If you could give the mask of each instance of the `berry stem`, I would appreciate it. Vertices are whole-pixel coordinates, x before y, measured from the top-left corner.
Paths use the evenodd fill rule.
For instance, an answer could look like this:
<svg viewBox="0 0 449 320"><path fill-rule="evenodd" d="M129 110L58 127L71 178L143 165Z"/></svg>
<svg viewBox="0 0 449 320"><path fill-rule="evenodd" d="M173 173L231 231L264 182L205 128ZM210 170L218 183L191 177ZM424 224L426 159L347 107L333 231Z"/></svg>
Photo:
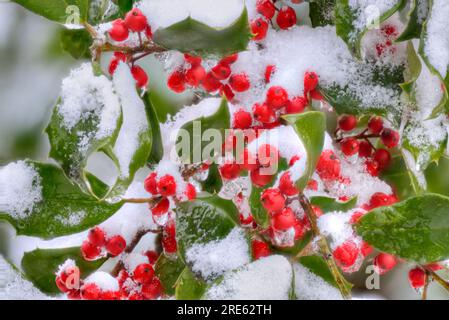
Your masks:
<svg viewBox="0 0 449 320"><path fill-rule="evenodd" d="M300 203L304 210L310 222L312 232L314 237L318 237L318 241L317 241L321 254L325 260L333 276L342 295L344 299L350 299L351 295L344 283L345 279L339 270L333 258L332 253L327 242L326 238L321 234L317 224L317 219L310 202L308 198L302 193L299 193L299 199Z"/></svg>
<svg viewBox="0 0 449 320"><path fill-rule="evenodd" d="M348 138L353 138L358 140L360 139L364 139L369 142L368 139L371 138L377 138L381 136L378 134L365 134L367 133L367 129L365 130L359 134L354 136L348 137L341 137L336 139L337 144L338 143L342 141L343 139Z"/></svg>
<svg viewBox="0 0 449 320"><path fill-rule="evenodd" d="M147 203L150 204L154 205L158 203L161 199L161 197L156 197L158 198L125 198L121 200L126 203L143 204Z"/></svg>
<svg viewBox="0 0 449 320"><path fill-rule="evenodd" d="M429 274L426 269L425 279L425 283L422 293L422 300L427 300L428 287L430 283L430 278Z"/></svg>
<svg viewBox="0 0 449 320"><path fill-rule="evenodd" d="M421 267L435 280L444 288L448 291L449 291L449 282L448 282L440 276L434 271L431 268L424 266Z"/></svg>

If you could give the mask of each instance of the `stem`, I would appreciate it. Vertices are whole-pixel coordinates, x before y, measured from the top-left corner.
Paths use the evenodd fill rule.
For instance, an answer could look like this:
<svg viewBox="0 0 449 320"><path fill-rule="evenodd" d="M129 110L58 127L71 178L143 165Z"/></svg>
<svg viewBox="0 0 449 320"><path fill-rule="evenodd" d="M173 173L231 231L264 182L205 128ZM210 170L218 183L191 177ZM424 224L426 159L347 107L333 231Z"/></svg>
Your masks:
<svg viewBox="0 0 449 320"><path fill-rule="evenodd" d="M304 210L307 215L311 225L312 232L314 236L319 238L318 243L319 248L321 254L325 260L333 276L342 295L344 299L350 299L351 297L350 292L345 285L345 280L334 260L326 239L321 233L317 225L317 221L316 216L310 203L306 196L302 193L300 193L299 198L300 203Z"/></svg>
<svg viewBox="0 0 449 320"><path fill-rule="evenodd" d="M121 200L126 203L143 204L147 203L151 205L157 204L161 199L162 198L159 197L155 198L126 198Z"/></svg>
<svg viewBox="0 0 449 320"><path fill-rule="evenodd" d="M443 287L449 292L449 283L441 277L435 272L429 268L424 266L423 265L424 270L431 275L434 280L435 280Z"/></svg>
<svg viewBox="0 0 449 320"><path fill-rule="evenodd" d="M338 143L342 141L343 139L348 138L362 139L368 140L370 138L378 138L379 136L379 134L366 134L367 130L364 130L363 132L357 135L350 137L345 137L337 138L335 141Z"/></svg>
<svg viewBox="0 0 449 320"><path fill-rule="evenodd" d="M422 296L422 300L427 300L428 290L428 289L430 282L430 277L428 272L426 270L425 281L425 285L423 289Z"/></svg>

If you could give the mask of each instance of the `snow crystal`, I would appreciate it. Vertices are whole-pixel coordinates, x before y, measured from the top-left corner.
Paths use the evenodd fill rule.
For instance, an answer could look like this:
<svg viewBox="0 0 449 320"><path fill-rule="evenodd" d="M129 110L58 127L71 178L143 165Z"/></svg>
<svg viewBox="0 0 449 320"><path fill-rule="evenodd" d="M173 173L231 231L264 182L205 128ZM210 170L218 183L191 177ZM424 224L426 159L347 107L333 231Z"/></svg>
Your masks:
<svg viewBox="0 0 449 320"><path fill-rule="evenodd" d="M90 63L86 63L71 72L70 76L64 79L62 84L61 101L57 109L63 120L63 124L67 130L71 130L75 126L82 121L87 120L94 116L98 118L99 124L95 135L97 139L101 139L112 134L116 127L117 120L120 115L120 104L115 92L111 81L104 76L95 76Z"/></svg>
<svg viewBox="0 0 449 320"><path fill-rule="evenodd" d="M94 283L95 284L103 291L118 291L119 289L119 285L117 279L110 275L109 273L101 271L97 271L84 280L84 284Z"/></svg>
<svg viewBox="0 0 449 320"><path fill-rule="evenodd" d="M67 259L64 263L59 266L58 271L54 274L59 275L65 271L70 267L75 267L76 265L75 261L72 259Z"/></svg>
<svg viewBox="0 0 449 320"><path fill-rule="evenodd" d="M207 25L218 28L224 28L230 26L242 13L244 6L244 0L228 0L224 1L208 0L173 0L169 1L163 0L143 0L136 5L146 16L153 29L164 28L190 17Z"/></svg>
<svg viewBox="0 0 449 320"><path fill-rule="evenodd" d="M84 219L87 213L84 211L80 211L76 212L70 213L69 217L61 216L55 216L55 219L65 226L74 226L80 224Z"/></svg>
<svg viewBox="0 0 449 320"><path fill-rule="evenodd" d="M428 16L429 8L429 0L418 0L416 1L417 11L417 22L421 24L422 24L427 17Z"/></svg>
<svg viewBox="0 0 449 320"><path fill-rule="evenodd" d="M338 289L332 286L320 277L312 273L308 269L297 263L293 265L294 272L295 286L295 293L298 300L342 300L342 297Z"/></svg>
<svg viewBox="0 0 449 320"><path fill-rule="evenodd" d="M15 219L22 219L28 217L31 213L36 204L42 201L42 192L41 179L38 173L32 165L23 161L17 161L0 168L0 211L8 214Z"/></svg>
<svg viewBox="0 0 449 320"><path fill-rule="evenodd" d="M356 19L353 22L353 27L359 32L371 26L378 21L383 14L394 7L400 1L396 0L349 0L349 5L355 12Z"/></svg>
<svg viewBox="0 0 449 320"><path fill-rule="evenodd" d="M189 248L186 252L186 261L192 265L192 271L196 273L200 273L204 279L212 279L217 277L227 271L236 269L250 262L250 256L248 242L242 229L238 228L234 228L224 239L214 241L204 244L197 244Z"/></svg>
<svg viewBox="0 0 449 320"><path fill-rule="evenodd" d="M278 255L273 255L268 257L262 258L244 267L237 271L232 271L225 274L222 282L213 286L206 294L206 299L215 300L274 300L287 300L289 297L289 292L291 288L292 276L292 267L285 257Z"/></svg>
<svg viewBox="0 0 449 320"><path fill-rule="evenodd" d="M446 77L447 69L449 65L449 34L448 30L449 26L449 6L447 0L433 0L432 11L431 9L430 18L427 23L427 36L425 40L424 52L428 58L430 63L440 74L444 78Z"/></svg>
<svg viewBox="0 0 449 320"><path fill-rule="evenodd" d="M148 258L148 257L142 254L138 253L130 253L123 259L125 267L129 272L133 272L138 265L142 264L149 263Z"/></svg>
<svg viewBox="0 0 449 320"><path fill-rule="evenodd" d="M114 153L117 157L120 165L120 176L126 179L129 175L129 167L136 151L139 145L140 134L149 128L145 111L145 106L142 100L137 93L135 85L135 81L128 66L124 63L120 63L114 75L114 84L122 104L123 114L123 123L118 137L114 147Z"/></svg>
<svg viewBox="0 0 449 320"><path fill-rule="evenodd" d="M329 212L324 215L320 216L318 220L318 227L322 234L332 239L331 246L334 248L345 242L347 240L353 237L353 231L349 221L351 217L351 212L346 213L342 212Z"/></svg>

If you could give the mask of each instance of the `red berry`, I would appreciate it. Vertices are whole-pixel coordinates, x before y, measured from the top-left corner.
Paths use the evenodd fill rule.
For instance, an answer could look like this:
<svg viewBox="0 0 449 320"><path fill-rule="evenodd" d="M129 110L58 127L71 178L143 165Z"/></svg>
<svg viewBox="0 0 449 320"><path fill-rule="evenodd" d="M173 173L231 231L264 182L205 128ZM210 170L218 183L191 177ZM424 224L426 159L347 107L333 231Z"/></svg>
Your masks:
<svg viewBox="0 0 449 320"><path fill-rule="evenodd" d="M148 82L149 79L147 74L144 70L144 69L139 66L134 66L131 68L131 72L135 80L138 87L143 88L147 86Z"/></svg>
<svg viewBox="0 0 449 320"><path fill-rule="evenodd" d="M181 70L177 70L170 74L170 75L167 81L167 86L173 91L177 93L181 93L185 91L185 85L186 81L184 72Z"/></svg>
<svg viewBox="0 0 449 320"><path fill-rule="evenodd" d="M133 279L138 282L142 284L150 282L153 278L154 274L154 270L152 266L149 264L143 263L145 264L140 264L134 269L133 274Z"/></svg>
<svg viewBox="0 0 449 320"><path fill-rule="evenodd" d="M142 296L146 299L152 300L158 298L162 293L162 286L160 280L157 278L152 278L154 279L150 282L143 285L141 290L142 294Z"/></svg>
<svg viewBox="0 0 449 320"><path fill-rule="evenodd" d="M353 115L343 115L339 117L338 124L340 129L344 131L350 131L352 130L356 127L357 123L357 118Z"/></svg>
<svg viewBox="0 0 449 320"><path fill-rule="evenodd" d="M102 300L110 301L115 300L120 300L121 296L121 292L119 291L105 291L107 292L102 292L99 299Z"/></svg>
<svg viewBox="0 0 449 320"><path fill-rule="evenodd" d="M254 35L253 38L254 40L258 41L262 40L266 37L269 26L267 21L266 21L262 18L258 18L254 20L253 20L250 25L252 34Z"/></svg>
<svg viewBox="0 0 449 320"><path fill-rule="evenodd" d="M88 235L88 239L90 243L94 246L98 246L99 247L104 246L105 242L106 242L105 237L106 237L105 233L101 228L97 226L89 231Z"/></svg>
<svg viewBox="0 0 449 320"><path fill-rule="evenodd" d="M247 129L251 127L252 123L252 118L251 113L248 112L242 109L241 109L234 113L233 118L234 118L233 127L237 129Z"/></svg>
<svg viewBox="0 0 449 320"><path fill-rule="evenodd" d="M67 298L71 300L80 300L81 298L81 291L79 290L73 290L67 293Z"/></svg>
<svg viewBox="0 0 449 320"><path fill-rule="evenodd" d="M231 74L231 69L229 65L225 64L220 64L220 63L211 69L211 73L213 74L216 79L220 80L224 80L228 78Z"/></svg>
<svg viewBox="0 0 449 320"><path fill-rule="evenodd" d="M254 104L253 109L254 118L258 121L265 124L275 122L276 118L276 115L274 111L270 108L269 108L267 104L256 104L258 103Z"/></svg>
<svg viewBox="0 0 449 320"><path fill-rule="evenodd" d="M357 259L359 252L359 250L357 246L353 241L350 240L345 242L339 246L334 250L333 255L334 259L343 267L345 268L353 266Z"/></svg>
<svg viewBox="0 0 449 320"><path fill-rule="evenodd" d="M429 263L431 264L427 264L426 267L433 271L438 271L443 269L443 268L440 264L436 263Z"/></svg>
<svg viewBox="0 0 449 320"><path fill-rule="evenodd" d="M388 195L384 193L378 192L377 192L372 195L370 199L369 206L372 209L384 206L388 206L393 204L397 202L397 200L395 196Z"/></svg>
<svg viewBox="0 0 449 320"><path fill-rule="evenodd" d="M265 70L264 76L266 84L267 83L269 83L271 79L271 78L274 73L276 69L275 65L268 65Z"/></svg>
<svg viewBox="0 0 449 320"><path fill-rule="evenodd" d="M117 256L122 253L125 249L126 247L126 243L125 239L121 236L117 235L112 237L107 241L106 245L106 249L108 253L112 256Z"/></svg>
<svg viewBox="0 0 449 320"><path fill-rule="evenodd" d="M288 29L296 24L297 20L297 18L295 10L288 6L283 6L280 10L277 16L276 21L279 27L284 30Z"/></svg>
<svg viewBox="0 0 449 320"><path fill-rule="evenodd" d="M307 107L308 103L307 99L303 97L298 97L300 96L296 97L295 97L287 103L286 109L286 113L288 114L292 114L299 113L303 112L306 107Z"/></svg>
<svg viewBox="0 0 449 320"><path fill-rule="evenodd" d="M223 85L220 89L220 94L221 96L225 96L228 101L232 101L235 96L235 95L230 86L226 84L227 85Z"/></svg>
<svg viewBox="0 0 449 320"><path fill-rule="evenodd" d="M148 259L150 264L155 264L159 256L159 255L156 251L150 250L148 251L146 251L145 254L146 255Z"/></svg>
<svg viewBox="0 0 449 320"><path fill-rule="evenodd" d="M384 130L383 128L381 135L381 139L384 145L389 148L393 148L394 147L398 144L399 140L399 133L391 129L387 128L385 128Z"/></svg>
<svg viewBox="0 0 449 320"><path fill-rule="evenodd" d="M397 30L395 26L390 24L387 24L381 27L381 31L384 35L388 37L398 35Z"/></svg>
<svg viewBox="0 0 449 320"><path fill-rule="evenodd" d="M325 150L321 155L318 162L316 170L319 176L324 180L336 180L340 175L340 160L336 156L332 150Z"/></svg>
<svg viewBox="0 0 449 320"><path fill-rule="evenodd" d="M167 199L169 198L164 198L151 209L153 216L160 216L168 212L170 204L170 201Z"/></svg>
<svg viewBox="0 0 449 320"><path fill-rule="evenodd" d="M201 64L202 60L202 58L197 56L193 56L189 54L185 53L187 54L184 54L184 58L186 62L190 64L192 66L197 66Z"/></svg>
<svg viewBox="0 0 449 320"><path fill-rule="evenodd" d="M374 153L373 158L378 164L381 170L382 169L387 168L391 161L391 157L390 152L385 149L377 149Z"/></svg>
<svg viewBox="0 0 449 320"><path fill-rule="evenodd" d="M191 201L196 199L197 197L197 193L196 189L194 185L190 183L189 182L186 186L184 193L188 201Z"/></svg>
<svg viewBox="0 0 449 320"><path fill-rule="evenodd" d="M393 255L386 253L379 253L374 259L373 264L375 268L375 270L378 274L382 275L394 268L397 263L396 259Z"/></svg>
<svg viewBox="0 0 449 320"><path fill-rule="evenodd" d="M156 195L158 194L157 187L157 174L154 172L153 172L145 179L144 183L144 187L146 191L154 195Z"/></svg>
<svg viewBox="0 0 449 320"><path fill-rule="evenodd" d="M176 238L173 236L163 236L161 243L165 252L169 254L174 253L177 251L177 245Z"/></svg>
<svg viewBox="0 0 449 320"><path fill-rule="evenodd" d="M288 100L288 95L287 91L283 88L279 86L273 86L268 89L266 96L266 104L273 109L279 109L283 107L287 104Z"/></svg>
<svg viewBox="0 0 449 320"><path fill-rule="evenodd" d="M276 9L274 4L272 0L257 0L256 5L257 12L259 13L268 19L272 19L274 17Z"/></svg>
<svg viewBox="0 0 449 320"><path fill-rule="evenodd" d="M112 28L108 31L110 37L115 41L121 42L122 41L126 40L129 36L129 31L125 24L125 23L122 19L118 19L113 22Z"/></svg>
<svg viewBox="0 0 449 320"><path fill-rule="evenodd" d="M148 39L152 39L153 35L152 30L150 25L147 25L145 29L145 34Z"/></svg>
<svg viewBox="0 0 449 320"><path fill-rule="evenodd" d="M241 169L240 165L236 163L230 162L231 163L226 163L219 168L220 172L223 178L227 180L232 180L236 178L240 175L240 171Z"/></svg>
<svg viewBox="0 0 449 320"><path fill-rule="evenodd" d="M60 276L57 276L55 280L56 284L56 285L61 292L65 293L69 292L69 290L66 286L65 281L64 282Z"/></svg>
<svg viewBox="0 0 449 320"><path fill-rule="evenodd" d="M324 97L319 90L315 89L309 92L311 99L320 101L324 101L325 99Z"/></svg>
<svg viewBox="0 0 449 320"><path fill-rule="evenodd" d="M127 28L134 32L140 32L144 31L148 23L147 22L147 18L139 9L135 8L128 12L128 13L125 18L125 24Z"/></svg>
<svg viewBox="0 0 449 320"><path fill-rule="evenodd" d="M206 72L204 68L200 65L196 65L198 66L194 66L185 72L185 82L189 85L195 88L196 88L202 83L206 76Z"/></svg>
<svg viewBox="0 0 449 320"><path fill-rule="evenodd" d="M359 211L354 212L351 216L351 219L350 217L349 223L354 224L358 223L361 218L363 217L364 213Z"/></svg>
<svg viewBox="0 0 449 320"><path fill-rule="evenodd" d="M110 62L108 70L111 76L112 75L115 73L115 72L120 62L121 61L126 62L127 58L127 57L124 53L120 52L115 52L113 57Z"/></svg>
<svg viewBox="0 0 449 320"><path fill-rule="evenodd" d="M307 93L313 90L317 87L319 80L319 79L318 75L314 72L306 72L304 76L304 92Z"/></svg>
<svg viewBox="0 0 449 320"><path fill-rule="evenodd" d="M360 248L361 254L365 257L372 253L373 249L374 248L367 243L368 242L362 241L361 247Z"/></svg>
<svg viewBox="0 0 449 320"><path fill-rule="evenodd" d="M264 208L273 213L281 211L285 206L285 199L284 197L278 189L267 189L262 193L261 197L261 201Z"/></svg>
<svg viewBox="0 0 449 320"><path fill-rule="evenodd" d="M92 261L97 259L101 252L101 248L92 244L92 243L86 240L86 241L83 242L81 246L81 252L83 256L83 258L87 261Z"/></svg>
<svg viewBox="0 0 449 320"><path fill-rule="evenodd" d="M219 63L224 64L231 64L235 63L238 59L238 53L234 53L234 54L227 56L222 59L221 59Z"/></svg>
<svg viewBox="0 0 449 320"><path fill-rule="evenodd" d="M340 144L342 153L346 155L347 156L351 156L356 154L359 150L359 143L357 139L353 138L346 138L342 140Z"/></svg>
<svg viewBox="0 0 449 320"><path fill-rule="evenodd" d="M290 208L284 208L280 213L276 213L272 218L272 226L275 230L284 231L288 230L289 229L294 226L296 222L296 218L294 213L292 209Z"/></svg>
<svg viewBox="0 0 449 320"><path fill-rule="evenodd" d="M373 149L372 145L367 141L363 140L359 142L359 157L364 157L366 158L371 156Z"/></svg>
<svg viewBox="0 0 449 320"><path fill-rule="evenodd" d="M273 180L274 176L275 175L265 174L261 171L263 169L256 169L251 171L250 176L251 180L253 184L259 187L263 187L270 183Z"/></svg>
<svg viewBox="0 0 449 320"><path fill-rule="evenodd" d="M176 182L173 176L169 175L166 175L162 177L158 180L157 187L158 191L162 196L167 197L172 196L176 194L176 190L177 186Z"/></svg>
<svg viewBox="0 0 449 320"><path fill-rule="evenodd" d="M379 175L380 167L376 160L371 159L367 159L365 162L366 171L372 176L374 177Z"/></svg>
<svg viewBox="0 0 449 320"><path fill-rule="evenodd" d="M95 284L93 283L87 283L89 284L85 284L81 289L81 297L86 300L97 300L100 298L101 292L100 288Z"/></svg>
<svg viewBox="0 0 449 320"><path fill-rule="evenodd" d="M371 117L368 123L368 127L370 131L374 134L380 134L380 133L383 129L383 121L381 117Z"/></svg>
<svg viewBox="0 0 449 320"><path fill-rule="evenodd" d="M408 274L408 276L409 282L412 288L416 289L420 288L424 286L426 281L426 276L425 271L418 267L415 268L410 270Z"/></svg>
<svg viewBox="0 0 449 320"><path fill-rule="evenodd" d="M238 73L240 74L235 74L231 76L229 80L229 84L234 91L239 92L243 92L247 91L250 87L250 82L247 75L244 73Z"/></svg>
<svg viewBox="0 0 449 320"><path fill-rule="evenodd" d="M279 189L284 195L288 196L292 196L297 195L299 191L298 190L294 184L291 178L291 176L289 172L285 172L281 177L279 181Z"/></svg>
<svg viewBox="0 0 449 320"><path fill-rule="evenodd" d="M263 241L257 240L253 240L252 243L252 253L254 260L257 260L263 257L269 256L271 253L271 251L268 245L268 244Z"/></svg>
<svg viewBox="0 0 449 320"><path fill-rule="evenodd" d="M210 93L219 90L222 85L220 81L210 72L209 71L206 75L205 79L203 81L202 85L205 91L209 92Z"/></svg>

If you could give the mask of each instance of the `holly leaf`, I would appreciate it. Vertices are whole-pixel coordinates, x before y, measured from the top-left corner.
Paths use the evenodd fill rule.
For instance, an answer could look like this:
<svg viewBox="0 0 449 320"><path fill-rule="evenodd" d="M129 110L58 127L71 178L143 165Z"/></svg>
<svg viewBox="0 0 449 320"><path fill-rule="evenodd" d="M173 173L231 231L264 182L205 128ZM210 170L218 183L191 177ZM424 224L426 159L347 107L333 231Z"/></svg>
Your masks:
<svg viewBox="0 0 449 320"><path fill-rule="evenodd" d="M400 42L410 40L417 38L419 39L421 35L423 24L427 17L429 9L429 5L428 0L413 0L408 15L408 19L407 24L404 30L400 36L395 41Z"/></svg>
<svg viewBox="0 0 449 320"><path fill-rule="evenodd" d="M329 25L335 25L335 15L334 11L336 0L313 0L309 2L309 14L313 27L317 27Z"/></svg>
<svg viewBox="0 0 449 320"><path fill-rule="evenodd" d="M209 55L213 54L222 55L226 55L245 50L252 36L250 30L248 22L248 16L246 7L239 18L227 28L220 29L216 29L189 17L184 20L166 28L156 30L153 37L155 43L165 48L179 51L192 53L198 55Z"/></svg>
<svg viewBox="0 0 449 320"><path fill-rule="evenodd" d="M151 130L152 134L152 146L150 155L148 159L148 163L152 164L156 164L160 162L162 158L164 153L162 140L160 128L160 122L157 115L153 104L150 97L150 95L148 92L144 94L143 100L145 104L146 112Z"/></svg>
<svg viewBox="0 0 449 320"><path fill-rule="evenodd" d="M212 163L209 168L208 176L207 179L202 182L201 183L202 190L203 190L211 194L215 194L219 193L223 185L223 184L220 173L219 172L218 166L216 163Z"/></svg>
<svg viewBox="0 0 449 320"><path fill-rule="evenodd" d="M113 204L98 200L94 197L83 192L78 186L73 184L67 179L62 170L54 165L35 162L27 160L26 165L36 171L41 189L41 198L39 202L35 203L30 211L23 215L18 215L5 212L0 213L0 220L7 220L16 230L18 235L36 236L47 239L75 233L83 231L102 222L119 210L123 203L121 201L117 203ZM103 184L96 178L90 175L90 180L93 181L97 192L102 191L98 188Z"/></svg>
<svg viewBox="0 0 449 320"><path fill-rule="evenodd" d="M188 163L197 163L209 160L213 162L216 155L212 154L207 154L203 155L204 148L210 144L221 148L225 138L225 130L230 128L230 115L226 99L222 99L218 110L212 115L208 117L203 117L194 120L186 124L180 129L180 133L178 134L176 147L178 154L183 162ZM214 129L215 136L214 134L212 142L205 141L205 132L210 129ZM188 146L188 152L182 147ZM222 140L217 141L218 137ZM183 141L188 138L187 142Z"/></svg>
<svg viewBox="0 0 449 320"><path fill-rule="evenodd" d="M161 254L158 259L155 265L155 272L161 283L164 288L164 292L168 295L175 295L176 284L180 276L185 269L185 265L180 257L176 256L172 257L168 257L164 254Z"/></svg>
<svg viewBox="0 0 449 320"><path fill-rule="evenodd" d="M22 259L21 265L25 277L29 280L40 290L45 293L52 295L61 294L55 283L55 274L58 270L59 266L64 263L67 259L73 259L80 270L80 277L85 278L98 269L106 260L105 258L89 262L83 259L80 247L71 247L73 248L55 249L37 249L25 253Z"/></svg>
<svg viewBox="0 0 449 320"><path fill-rule="evenodd" d="M383 8L381 12L379 6L366 4L366 7L359 7L351 6L351 2L348 0L337 0L335 10L335 19L337 35L343 39L352 53L359 58L361 57L361 41L365 33L371 28L376 27L390 17L397 11L403 8L406 4L406 0L397 0L387 8ZM359 4L359 2L354 2L354 4Z"/></svg>
<svg viewBox="0 0 449 320"><path fill-rule="evenodd" d="M62 24L73 25L78 25L87 19L89 7L89 0L10 0L13 2L18 4L31 11L48 19Z"/></svg>
<svg viewBox="0 0 449 320"><path fill-rule="evenodd" d="M196 278L194 274L190 270L190 269L186 267L178 279L176 285L175 296L177 300L200 300L206 291L207 285L204 281Z"/></svg>
<svg viewBox="0 0 449 320"><path fill-rule="evenodd" d="M329 212L340 211L345 212L354 208L357 202L357 197L354 197L347 201L340 201L337 199L329 197L321 196L314 196L309 199L312 205L315 205L319 207L325 213Z"/></svg>
<svg viewBox="0 0 449 320"><path fill-rule="evenodd" d="M323 113L314 111L306 112L305 113L288 115L282 116L286 121L292 125L301 140L302 141L307 153L307 159L305 171L303 175L296 183L298 189L303 190L312 176L323 148L326 126L326 119Z"/></svg>
<svg viewBox="0 0 449 320"><path fill-rule="evenodd" d="M195 201L182 203L175 209L176 215L176 222L177 230L176 235L179 251L184 258L187 249L196 244L204 244L213 241L225 238L238 223L238 211L234 204L229 200L225 200L215 195L207 198L198 199Z"/></svg>
<svg viewBox="0 0 449 320"><path fill-rule="evenodd" d="M402 258L424 264L432 262L445 260L449 258L449 216L447 213L449 206L449 198L438 194L426 194L411 198L391 206L377 208L364 215L355 227L358 234L366 241L380 251L386 252Z"/></svg>
<svg viewBox="0 0 449 320"><path fill-rule="evenodd" d="M61 46L64 51L68 53L75 59L85 58L88 59L91 57L89 48L92 44L92 39L89 34L85 29L63 29L60 36Z"/></svg>

